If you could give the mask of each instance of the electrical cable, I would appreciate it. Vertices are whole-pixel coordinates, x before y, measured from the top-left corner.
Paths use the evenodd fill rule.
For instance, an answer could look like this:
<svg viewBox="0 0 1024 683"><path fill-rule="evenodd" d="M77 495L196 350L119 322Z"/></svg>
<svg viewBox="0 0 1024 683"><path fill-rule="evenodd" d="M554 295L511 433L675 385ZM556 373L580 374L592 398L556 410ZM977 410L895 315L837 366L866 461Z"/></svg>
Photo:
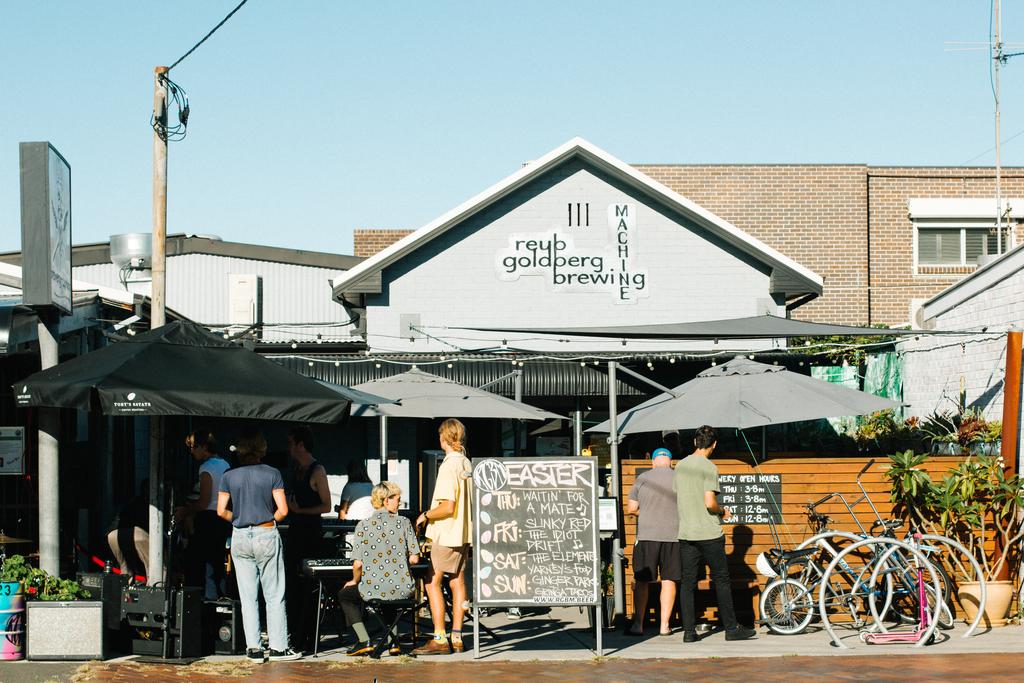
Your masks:
<svg viewBox="0 0 1024 683"><path fill-rule="evenodd" d="M169 113L168 103L165 103L163 112L159 116L155 111L151 116L151 125L156 133L165 141L179 141L185 139L190 109L187 94L183 88L169 79L165 73L158 77L166 84L169 93L177 109L178 124L171 126L167 125Z"/></svg>
<svg viewBox="0 0 1024 683"><path fill-rule="evenodd" d="M197 43L168 68L168 72L174 68L190 55L209 38L237 12L241 7L245 5L248 0L242 0L224 19L215 26Z"/></svg>

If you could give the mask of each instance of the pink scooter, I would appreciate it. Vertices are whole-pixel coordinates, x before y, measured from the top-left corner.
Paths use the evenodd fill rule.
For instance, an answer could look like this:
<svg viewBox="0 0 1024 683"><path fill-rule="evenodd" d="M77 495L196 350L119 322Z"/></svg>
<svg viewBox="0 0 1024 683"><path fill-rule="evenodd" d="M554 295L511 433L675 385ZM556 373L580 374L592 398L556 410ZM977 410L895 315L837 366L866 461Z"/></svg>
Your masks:
<svg viewBox="0 0 1024 683"><path fill-rule="evenodd" d="M860 636L862 641L867 644L916 643L920 642L929 628L931 619L927 604L927 600L922 569L917 567L918 592L919 604L919 621L915 630L910 632L899 632L877 633L862 632Z"/></svg>

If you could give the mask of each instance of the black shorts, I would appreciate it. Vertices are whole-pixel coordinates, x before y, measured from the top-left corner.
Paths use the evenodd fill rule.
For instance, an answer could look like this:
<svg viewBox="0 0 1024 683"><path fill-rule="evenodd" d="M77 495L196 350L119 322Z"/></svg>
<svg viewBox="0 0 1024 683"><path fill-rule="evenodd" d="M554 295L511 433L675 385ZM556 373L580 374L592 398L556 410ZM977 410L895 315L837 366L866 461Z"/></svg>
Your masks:
<svg viewBox="0 0 1024 683"><path fill-rule="evenodd" d="M679 545L677 541L664 542L660 541L638 541L634 547L633 558L633 573L636 581L647 582L658 580L673 581L680 581L682 577Z"/></svg>

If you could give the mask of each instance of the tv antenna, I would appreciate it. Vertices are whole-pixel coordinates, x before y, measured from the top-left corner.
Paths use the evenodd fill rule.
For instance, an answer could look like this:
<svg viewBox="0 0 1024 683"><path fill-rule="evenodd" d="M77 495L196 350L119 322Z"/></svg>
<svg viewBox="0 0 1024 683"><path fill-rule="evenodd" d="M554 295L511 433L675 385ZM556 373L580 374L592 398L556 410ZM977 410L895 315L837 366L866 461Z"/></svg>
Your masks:
<svg viewBox="0 0 1024 683"><path fill-rule="evenodd" d="M1003 241L1003 219L1008 210L1004 212L1002 204L1001 181L1001 142L1000 71L1010 58L1024 55L1024 51L1007 52L1006 49L1017 50L1024 47L1024 45L1017 43L1010 44L1002 42L1001 19L1001 0L992 0L990 15L990 39L988 43L964 42L947 42L947 51L970 51L986 49L991 52L990 75L994 102L995 120L995 149L996 219L997 242L999 253L1003 253L1015 244L1016 239L1012 230L1008 231L1008 244L1004 250Z"/></svg>

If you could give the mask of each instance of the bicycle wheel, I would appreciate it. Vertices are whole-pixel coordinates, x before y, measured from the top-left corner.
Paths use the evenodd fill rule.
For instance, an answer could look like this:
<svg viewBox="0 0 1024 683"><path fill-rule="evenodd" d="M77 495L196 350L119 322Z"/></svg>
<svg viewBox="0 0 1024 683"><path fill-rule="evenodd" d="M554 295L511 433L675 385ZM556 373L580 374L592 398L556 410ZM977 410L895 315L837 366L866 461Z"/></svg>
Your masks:
<svg viewBox="0 0 1024 683"><path fill-rule="evenodd" d="M968 624L968 628L959 637L968 638L974 634L984 616L987 593L985 574L982 567L969 549L958 542L945 536L933 534L925 534L920 537L921 546L928 558L937 557L933 564L944 569L947 577L955 576L958 581L976 581L980 583L980 601L975 618ZM946 605L953 614L953 601L954 587L950 581L949 589L944 592Z"/></svg>
<svg viewBox="0 0 1024 683"><path fill-rule="evenodd" d="M874 592L881 600L885 612L891 599L892 581L887 575L881 585L870 588L866 585L872 570L873 556L868 548L846 555L835 568L828 581L822 582L825 570L835 558L852 545L860 543L865 537L842 531L830 530L812 536L801 543L799 549L815 546L819 548L819 554L808 560L805 570L799 577L809 588L813 594L822 591L825 596L825 611L830 614L843 615L850 620L855 627L862 627L870 622L871 614L868 609L867 597Z"/></svg>
<svg viewBox="0 0 1024 683"><path fill-rule="evenodd" d="M858 590L871 610L874 623L873 627L880 627L880 617L876 607L877 600L870 599L873 593L881 594L891 592L890 588L882 587L882 582L890 584L894 583L888 560L893 553L887 552L894 547L906 552L914 559L914 567L923 566L926 570L935 595L941 595L936 571L920 551L905 542L889 538L871 538L858 542L840 552L825 571L818 597L819 609L822 613L822 622L834 645L843 649L848 649L836 633L825 609L827 587L834 571L841 566L845 559L857 551L866 549L872 559L867 569L871 570L866 578L862 572L857 573ZM930 641L938 624L934 621L929 624L916 644L917 648Z"/></svg>
<svg viewBox="0 0 1024 683"><path fill-rule="evenodd" d="M920 620L920 609L918 591L917 566L896 547L888 549L879 561L885 565L879 572L890 575L894 587L890 604L879 611L876 604L871 607L880 617L878 627L880 631L887 632L885 620L897 621L902 624L917 624ZM954 622L953 613L949 606L951 582L943 566L928 556L922 548L915 546L928 560L927 564L935 573L939 586L939 592L937 597L935 587L925 581L924 590L927 597L927 607L930 620L937 621L939 628L947 630L953 628Z"/></svg>
<svg viewBox="0 0 1024 683"><path fill-rule="evenodd" d="M761 595L760 608L761 621L773 632L780 635L795 635L804 631L814 615L813 599L807 587L795 580L782 578L768 584Z"/></svg>

